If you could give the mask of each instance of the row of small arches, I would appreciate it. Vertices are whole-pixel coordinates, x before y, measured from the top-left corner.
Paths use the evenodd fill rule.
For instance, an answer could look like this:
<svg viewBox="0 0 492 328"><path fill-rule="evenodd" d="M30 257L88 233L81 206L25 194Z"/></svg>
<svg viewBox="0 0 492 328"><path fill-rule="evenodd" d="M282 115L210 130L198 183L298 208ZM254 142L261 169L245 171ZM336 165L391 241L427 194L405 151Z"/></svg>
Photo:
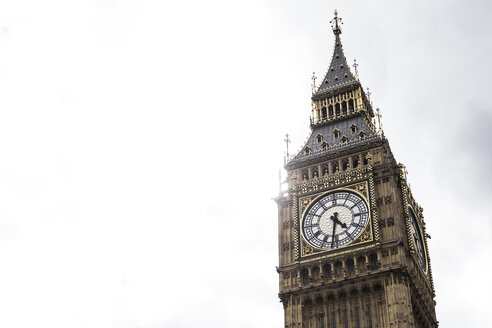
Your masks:
<svg viewBox="0 0 492 328"><path fill-rule="evenodd" d="M358 154L353 156L347 157L329 162L321 165L303 169L301 172L301 177L303 181L312 179L327 175L345 171L349 169L354 169L361 165L367 166L368 164L367 154Z"/></svg>
<svg viewBox="0 0 492 328"><path fill-rule="evenodd" d="M330 105L326 108L325 106L318 110L318 117L322 120L328 119L332 119L341 115L347 115L348 112L353 113L357 105L357 99L350 99L347 101L343 101L334 105Z"/></svg>
<svg viewBox="0 0 492 328"><path fill-rule="evenodd" d="M360 256L355 259L354 258L350 258L344 261L337 261L334 263L326 263L320 266L315 266L301 269L300 273L301 283L304 284L308 284L312 282L320 281L326 279L331 279L353 274L358 273L362 273L379 268L379 261L376 253L371 253L368 257L364 256Z"/></svg>

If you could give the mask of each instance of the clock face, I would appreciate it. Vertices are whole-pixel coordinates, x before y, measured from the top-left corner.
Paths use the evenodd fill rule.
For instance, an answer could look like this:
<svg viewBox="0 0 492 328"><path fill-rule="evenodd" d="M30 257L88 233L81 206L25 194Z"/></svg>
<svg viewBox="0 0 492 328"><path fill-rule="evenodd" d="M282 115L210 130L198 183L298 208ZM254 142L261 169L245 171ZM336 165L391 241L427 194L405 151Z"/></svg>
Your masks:
<svg viewBox="0 0 492 328"><path fill-rule="evenodd" d="M411 226L410 224L410 236L413 241L416 256L419 264L423 271L427 273L427 263L426 258L425 249L422 236L421 231L418 224L412 209L409 207L408 209Z"/></svg>
<svg viewBox="0 0 492 328"><path fill-rule="evenodd" d="M302 225L302 231L306 241L314 247L321 249L335 249L349 244L362 234L369 220L369 215L368 206L364 199L356 193L349 191L335 191L326 194L314 202L308 209L303 218Z"/></svg>

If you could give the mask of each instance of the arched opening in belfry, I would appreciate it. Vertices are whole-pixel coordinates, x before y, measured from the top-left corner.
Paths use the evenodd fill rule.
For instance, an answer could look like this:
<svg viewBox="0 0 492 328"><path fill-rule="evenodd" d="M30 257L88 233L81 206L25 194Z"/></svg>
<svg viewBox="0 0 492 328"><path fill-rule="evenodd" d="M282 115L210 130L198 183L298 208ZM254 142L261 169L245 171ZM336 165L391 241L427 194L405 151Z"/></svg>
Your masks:
<svg viewBox="0 0 492 328"><path fill-rule="evenodd" d="M338 116L340 115L340 105L338 102L335 106L335 115Z"/></svg>
<svg viewBox="0 0 492 328"><path fill-rule="evenodd" d="M354 103L353 99L350 99L348 102L350 112L353 112L354 110Z"/></svg>
<svg viewBox="0 0 492 328"><path fill-rule="evenodd" d="M328 110L329 118L332 119L333 117L333 106L331 105L329 105Z"/></svg>
<svg viewBox="0 0 492 328"><path fill-rule="evenodd" d="M342 103L342 114L346 115L347 113L347 103L348 102L344 101Z"/></svg>
<svg viewBox="0 0 492 328"><path fill-rule="evenodd" d="M322 113L322 118L325 119L327 118L327 112L326 107L323 107L321 111Z"/></svg>

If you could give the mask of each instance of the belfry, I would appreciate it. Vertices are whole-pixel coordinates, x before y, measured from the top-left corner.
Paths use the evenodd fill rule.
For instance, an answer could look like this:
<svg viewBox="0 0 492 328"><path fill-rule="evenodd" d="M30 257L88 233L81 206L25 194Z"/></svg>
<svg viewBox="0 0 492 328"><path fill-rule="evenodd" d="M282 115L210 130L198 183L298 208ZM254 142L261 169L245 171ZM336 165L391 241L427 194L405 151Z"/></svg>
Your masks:
<svg viewBox="0 0 492 328"><path fill-rule="evenodd" d="M362 88L356 69L353 75L344 54L341 41L341 20L335 11L332 27L335 38L333 55L326 74L318 86L313 85L311 120L311 135L299 153L285 160L287 190L277 197L278 211L279 264L277 270L279 277L279 296L284 308L284 327L335 328L417 327L422 328L437 327L434 299L435 295L423 211L414 198L407 182L406 168L395 160L381 127L379 110L374 111L368 93Z"/></svg>

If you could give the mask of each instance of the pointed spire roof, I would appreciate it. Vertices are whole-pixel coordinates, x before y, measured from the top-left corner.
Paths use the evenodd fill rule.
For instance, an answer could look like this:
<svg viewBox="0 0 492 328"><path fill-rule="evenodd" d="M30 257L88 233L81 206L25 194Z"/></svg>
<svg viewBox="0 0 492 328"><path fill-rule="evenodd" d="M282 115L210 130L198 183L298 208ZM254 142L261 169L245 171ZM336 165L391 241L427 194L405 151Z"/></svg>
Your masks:
<svg viewBox="0 0 492 328"><path fill-rule="evenodd" d="M351 72L343 51L343 49L340 37L341 31L341 18L339 18L336 9L335 12L335 16L332 21L332 26L335 37L335 43L334 50L330 66L324 78L321 82L319 87L315 94L325 93L331 91L353 84L357 84L358 82Z"/></svg>

